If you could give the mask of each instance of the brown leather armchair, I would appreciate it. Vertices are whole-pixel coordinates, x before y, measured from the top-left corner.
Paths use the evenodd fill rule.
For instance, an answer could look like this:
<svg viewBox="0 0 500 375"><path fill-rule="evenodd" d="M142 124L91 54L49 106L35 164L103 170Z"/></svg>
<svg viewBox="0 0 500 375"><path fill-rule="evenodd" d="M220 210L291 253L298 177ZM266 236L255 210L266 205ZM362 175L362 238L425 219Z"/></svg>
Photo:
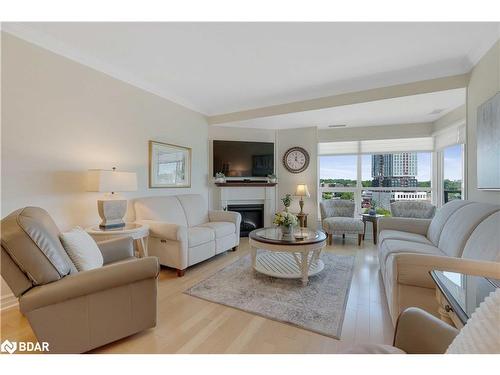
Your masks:
<svg viewBox="0 0 500 375"><path fill-rule="evenodd" d="M18 298L20 311L26 316L39 342L48 342L50 353L81 353L149 328L156 326L157 300L157 278L159 271L159 264L157 258L149 257L138 259L134 257L132 239L126 238L98 243L104 259L103 267L79 273L65 251L59 239L59 229L45 210L35 207L26 207L10 214L1 221L1 275Z"/></svg>

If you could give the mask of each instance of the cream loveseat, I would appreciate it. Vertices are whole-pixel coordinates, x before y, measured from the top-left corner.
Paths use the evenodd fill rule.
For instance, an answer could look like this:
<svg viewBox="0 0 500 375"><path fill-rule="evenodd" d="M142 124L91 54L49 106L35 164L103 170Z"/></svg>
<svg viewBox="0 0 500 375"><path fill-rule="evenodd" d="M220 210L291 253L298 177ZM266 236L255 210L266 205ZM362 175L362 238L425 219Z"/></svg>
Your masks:
<svg viewBox="0 0 500 375"><path fill-rule="evenodd" d="M444 270L500 278L500 205L496 205L469 201L456 200L446 204L437 211L433 219L393 218L381 218L379 222L379 241L378 245L380 268L392 321L395 323L399 314L407 307L419 307L437 316L438 307L435 295L435 286L429 274L432 269Z"/></svg>
<svg viewBox="0 0 500 375"><path fill-rule="evenodd" d="M160 264L177 269L178 276L183 276L186 268L230 249L236 249L239 244L241 215L237 212L223 211L209 211L206 203L202 195L188 194L187 195L152 197L137 199L134 204L137 222L148 225L150 230L149 247L149 254L159 258Z"/></svg>

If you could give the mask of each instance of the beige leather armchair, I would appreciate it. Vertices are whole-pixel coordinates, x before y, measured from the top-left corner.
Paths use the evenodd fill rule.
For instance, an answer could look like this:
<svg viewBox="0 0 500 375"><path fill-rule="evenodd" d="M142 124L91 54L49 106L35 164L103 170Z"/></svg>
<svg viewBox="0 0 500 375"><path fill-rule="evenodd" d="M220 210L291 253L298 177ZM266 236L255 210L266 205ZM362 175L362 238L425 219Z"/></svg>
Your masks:
<svg viewBox="0 0 500 375"><path fill-rule="evenodd" d="M138 259L133 256L132 238L125 238L98 243L104 259L104 267L82 272L78 272L65 251L59 239L59 230L46 211L36 207L27 207L14 212L1 221L1 275L18 298L20 311L26 316L39 342L48 342L50 353L81 353L149 328L156 326L158 260L153 257Z"/></svg>
<svg viewBox="0 0 500 375"><path fill-rule="evenodd" d="M379 344L366 344L358 345L346 351L345 354L444 354L459 332L457 329L440 320L432 315L418 308L408 308L400 314L396 325L394 338L392 346Z"/></svg>

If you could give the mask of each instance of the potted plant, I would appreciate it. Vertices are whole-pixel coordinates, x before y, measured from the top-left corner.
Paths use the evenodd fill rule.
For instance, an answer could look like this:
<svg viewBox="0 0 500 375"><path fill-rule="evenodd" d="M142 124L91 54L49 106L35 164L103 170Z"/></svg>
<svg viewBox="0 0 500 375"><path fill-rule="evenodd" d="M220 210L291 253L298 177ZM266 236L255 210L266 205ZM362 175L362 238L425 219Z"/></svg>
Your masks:
<svg viewBox="0 0 500 375"><path fill-rule="evenodd" d="M225 181L225 177L224 173L220 172L217 172L215 176L215 182L218 183L224 183Z"/></svg>
<svg viewBox="0 0 500 375"><path fill-rule="evenodd" d="M284 211L285 212L280 212L276 213L274 218L273 223L279 226L280 226L282 234L285 236L287 236L291 235L293 231L293 227L297 225L298 224L298 220L296 216L291 213Z"/></svg>
<svg viewBox="0 0 500 375"><path fill-rule="evenodd" d="M286 194L281 200L282 202L285 207L285 212L288 212L288 208L290 207L292 200L291 194Z"/></svg>
<svg viewBox="0 0 500 375"><path fill-rule="evenodd" d="M372 200L370 209L368 213L370 214L368 215L375 216L376 214L376 210L377 202L376 200Z"/></svg>
<svg viewBox="0 0 500 375"><path fill-rule="evenodd" d="M273 173L274 174L269 174L267 177L269 183L276 183L277 179L276 175Z"/></svg>

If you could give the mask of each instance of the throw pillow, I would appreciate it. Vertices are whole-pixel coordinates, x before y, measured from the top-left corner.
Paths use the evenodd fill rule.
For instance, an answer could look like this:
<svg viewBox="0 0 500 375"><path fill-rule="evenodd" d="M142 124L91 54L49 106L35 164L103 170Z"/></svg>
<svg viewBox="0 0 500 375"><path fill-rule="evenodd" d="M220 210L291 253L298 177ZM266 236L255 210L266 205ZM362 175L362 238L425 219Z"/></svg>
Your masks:
<svg viewBox="0 0 500 375"><path fill-rule="evenodd" d="M97 244L91 236L80 227L76 227L70 231L61 234L60 237L62 243L68 255L74 264L78 271L85 271L101 267L103 266L103 258Z"/></svg>

